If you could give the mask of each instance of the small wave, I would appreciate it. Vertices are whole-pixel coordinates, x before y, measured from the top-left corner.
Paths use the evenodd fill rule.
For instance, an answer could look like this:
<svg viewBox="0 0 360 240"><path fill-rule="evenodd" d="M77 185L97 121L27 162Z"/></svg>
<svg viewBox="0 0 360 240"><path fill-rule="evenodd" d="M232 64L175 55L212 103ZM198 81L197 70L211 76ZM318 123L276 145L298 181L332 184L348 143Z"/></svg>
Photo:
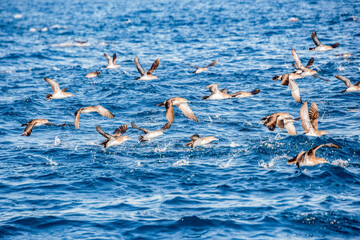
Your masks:
<svg viewBox="0 0 360 240"><path fill-rule="evenodd" d="M337 159L339 160L335 160L330 164L337 166L342 167L344 168L349 166L349 162L345 160Z"/></svg>
<svg viewBox="0 0 360 240"><path fill-rule="evenodd" d="M60 145L61 141L60 140L57 136L55 136L54 145L56 146Z"/></svg>
<svg viewBox="0 0 360 240"><path fill-rule="evenodd" d="M58 166L58 163L51 159L53 158L45 156L37 155L30 155L29 158L35 157L33 158L40 158L45 159L48 161L44 164L48 165L53 166Z"/></svg>
<svg viewBox="0 0 360 240"><path fill-rule="evenodd" d="M23 17L22 14L16 14L12 16L16 19L21 19Z"/></svg>
<svg viewBox="0 0 360 240"><path fill-rule="evenodd" d="M172 165L174 166L182 166L189 165L189 161L184 159L180 160L179 160Z"/></svg>

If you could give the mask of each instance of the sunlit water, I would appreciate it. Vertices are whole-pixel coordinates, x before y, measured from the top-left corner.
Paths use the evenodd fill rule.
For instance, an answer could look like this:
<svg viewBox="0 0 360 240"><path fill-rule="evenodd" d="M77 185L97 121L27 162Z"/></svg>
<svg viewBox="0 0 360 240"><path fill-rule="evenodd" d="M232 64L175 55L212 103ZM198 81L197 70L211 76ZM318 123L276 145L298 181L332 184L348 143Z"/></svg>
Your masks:
<svg viewBox="0 0 360 240"><path fill-rule="evenodd" d="M355 81L359 80L360 6L358 1L172 1L62 1L5 1L0 2L0 112L0 237L18 239L90 238L99 239L226 239L273 238L354 239L360 236L359 144L360 93L340 93L346 86L333 75L341 74ZM272 133L259 123L261 118L274 112L285 111L298 118L300 105L293 100L289 89L272 80L274 75L292 71L291 48L295 48L304 64L311 58L315 58L314 69L331 82L309 77L298 81L303 100L317 103L320 111L319 127L332 134L317 138L304 136L300 122L294 123L300 135L290 136L278 128ZM122 124L134 122L151 130L158 129L166 123L165 109L155 105L175 96L187 98L200 123L188 119L175 107L175 122L165 134L148 143L137 143L140 131L129 127L127 133L133 140L105 151L99 144L105 139L94 129L98 124L109 134ZM340 145L343 149L321 148L316 154L325 158L333 164L304 168L301 173L295 166L286 164L287 160L301 151L329 142ZM252 98L211 101L200 100L209 91L204 87L214 82L231 92L261 89L260 93ZM80 115L80 129L73 128L74 113L78 108L98 104L104 106L116 115L114 119L105 118L95 113ZM156 58L160 58L160 66L154 73L160 79L146 82L133 80L140 75L132 62L136 55L147 70ZM43 77L51 77L75 96L67 99L46 101L45 97L52 90ZM30 137L21 136L23 123L35 118L46 118L56 124L69 123L67 127L37 126ZM215 135L220 141L192 150L184 146L195 132L201 136ZM341 43L337 49L326 52L311 52L307 49L314 46L310 35L313 30L317 31L320 40L326 44ZM203 74L193 75L194 70L185 64L204 66L216 59L220 62ZM120 68L107 70L104 53L115 53ZM84 75L95 70L102 71L98 78L88 79ZM335 56L343 53L355 54L349 59ZM73 41L89 41L83 45ZM294 23L290 18L299 18Z"/></svg>

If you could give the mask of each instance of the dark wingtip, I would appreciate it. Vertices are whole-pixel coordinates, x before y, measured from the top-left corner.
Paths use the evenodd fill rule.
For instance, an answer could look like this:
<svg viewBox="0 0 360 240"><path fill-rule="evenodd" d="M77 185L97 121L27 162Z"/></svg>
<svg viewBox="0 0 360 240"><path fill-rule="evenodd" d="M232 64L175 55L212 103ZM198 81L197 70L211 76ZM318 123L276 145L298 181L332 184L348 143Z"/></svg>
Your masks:
<svg viewBox="0 0 360 240"><path fill-rule="evenodd" d="M164 103L159 103L161 104L157 104L156 106L161 107L165 105Z"/></svg>
<svg viewBox="0 0 360 240"><path fill-rule="evenodd" d="M254 95L258 94L260 91L260 89L256 89L250 92L252 93L250 94Z"/></svg>
<svg viewBox="0 0 360 240"><path fill-rule="evenodd" d="M333 48L337 48L339 45L339 43L337 43L330 46Z"/></svg>
<svg viewBox="0 0 360 240"><path fill-rule="evenodd" d="M204 100L205 100L209 98L209 96L205 96L201 99Z"/></svg>
<svg viewBox="0 0 360 240"><path fill-rule="evenodd" d="M276 75L271 79L275 81L279 80L280 76Z"/></svg>
<svg viewBox="0 0 360 240"><path fill-rule="evenodd" d="M316 48L309 48L310 51L311 49L311 51L315 49Z"/></svg>

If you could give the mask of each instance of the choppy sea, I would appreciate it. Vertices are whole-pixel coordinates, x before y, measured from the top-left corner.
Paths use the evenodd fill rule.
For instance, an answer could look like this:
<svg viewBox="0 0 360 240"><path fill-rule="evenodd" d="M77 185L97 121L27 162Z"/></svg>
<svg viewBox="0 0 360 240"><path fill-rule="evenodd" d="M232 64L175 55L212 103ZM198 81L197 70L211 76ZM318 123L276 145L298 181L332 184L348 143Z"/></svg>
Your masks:
<svg viewBox="0 0 360 240"><path fill-rule="evenodd" d="M360 130L360 92L340 93L346 86L333 75L344 75L356 83L360 75L360 2L355 0L319 1L296 0L284 1L242 1L226 0L204 1L95 1L1 0L0 8L0 238L7 239L360 239ZM311 77L297 80L304 101L316 102L319 108L319 128L331 133L319 138L304 136L300 121L295 123L299 136L289 136L286 131L277 128L272 132L260 124L260 119L274 112L288 112L298 118L301 105L293 100L289 89L272 80L273 76L293 71L291 48L295 49L304 63L314 56L313 69L330 82ZM172 97L183 97L190 101L189 105L199 119L199 123L191 121L175 107L175 122L165 134L148 143L139 143L137 139L141 132L130 127L131 121L152 131L166 124L165 109L155 105ZM340 145L343 149L321 148L315 153L332 163L299 169L285 162L301 151L329 142ZM260 94L250 98L206 101L200 99L209 93L205 86L216 83L232 92L260 89ZM130 124L127 133L133 140L105 150L98 144L105 139L94 129L99 124L109 134L122 124ZM74 113L78 108L101 104L115 115L114 120L95 114L81 114L79 130L73 127ZM147 70L157 57L161 64L154 73L159 79L151 81L135 81L139 75L132 61L136 55ZM64 99L47 101L46 96L52 90L43 77L51 77L75 96ZM24 128L20 125L36 118L45 118L56 124L68 123L65 127L45 126L35 127L30 137L21 136ZM219 140L205 146L192 149L184 146L193 134L216 136ZM324 44L341 43L337 49L325 52L308 51L314 44L310 36L314 29ZM194 69L185 64L204 66L218 59L218 64L201 74L193 74ZM117 54L118 69L107 69L104 54ZM97 78L87 79L84 75L95 70L102 71ZM354 54L347 58L336 56L344 53ZM89 41L80 45L74 41ZM298 18L296 23L289 18Z"/></svg>

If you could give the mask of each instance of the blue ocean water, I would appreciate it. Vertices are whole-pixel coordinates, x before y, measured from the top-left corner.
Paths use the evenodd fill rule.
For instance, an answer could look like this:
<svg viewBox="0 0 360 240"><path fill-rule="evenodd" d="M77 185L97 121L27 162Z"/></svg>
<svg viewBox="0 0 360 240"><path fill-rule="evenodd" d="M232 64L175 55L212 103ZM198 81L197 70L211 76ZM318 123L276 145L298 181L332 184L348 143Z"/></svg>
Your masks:
<svg viewBox="0 0 360 240"><path fill-rule="evenodd" d="M360 177L360 135L359 126L360 114L359 93L340 93L346 86L333 75L343 75L355 82L359 79L360 1L292 1L235 1L231 0L199 1L57 1L35 0L15 1L3 0L0 4L0 136L0 239L176 239L356 239L360 237ZM330 83L311 77L297 80L304 101L317 102L320 111L319 128L332 133L318 138L301 135L292 136L277 128L273 133L259 123L261 118L276 111L288 112L298 118L301 105L293 100L289 89L272 80L272 76L292 72L291 48L295 48L304 64L314 56L314 69ZM133 140L105 150L98 144L105 139L94 129L97 124L110 133L122 124L134 122L151 130L158 129L166 123L165 109L155 105L175 96L187 98L200 123L191 121L175 108L175 122L165 134L148 143L139 143L137 139L141 132L130 127L127 133ZM322 148L316 153L333 163L304 168L302 172L285 162L300 152L328 142L340 145L342 149ZM252 98L206 101L200 99L209 93L205 86L216 83L232 92L260 89L260 93ZM81 114L80 129L73 128L74 113L78 108L100 104L116 115L113 120L96 114ZM156 58L160 58L160 67L153 73L160 79L151 81L135 81L139 75L132 61L136 55L147 70ZM46 101L46 96L52 90L43 77L50 77L76 96L65 99ZM45 118L56 124L69 123L66 127L37 126L30 137L21 136L23 124L35 118ZM184 146L195 132L201 136L217 136L219 142L192 150ZM341 43L337 49L325 52L311 52L307 49L314 46L310 35L314 29L324 44ZM204 66L217 59L219 63L202 74L191 74L195 70L185 64ZM105 54L117 53L118 69L106 69ZM97 78L87 79L84 75L95 70L102 71ZM334 56L343 53L355 54L349 58ZM89 41L83 45L76 44L74 40ZM302 134L301 122L294 125ZM287 21L292 17L299 18L298 22Z"/></svg>

